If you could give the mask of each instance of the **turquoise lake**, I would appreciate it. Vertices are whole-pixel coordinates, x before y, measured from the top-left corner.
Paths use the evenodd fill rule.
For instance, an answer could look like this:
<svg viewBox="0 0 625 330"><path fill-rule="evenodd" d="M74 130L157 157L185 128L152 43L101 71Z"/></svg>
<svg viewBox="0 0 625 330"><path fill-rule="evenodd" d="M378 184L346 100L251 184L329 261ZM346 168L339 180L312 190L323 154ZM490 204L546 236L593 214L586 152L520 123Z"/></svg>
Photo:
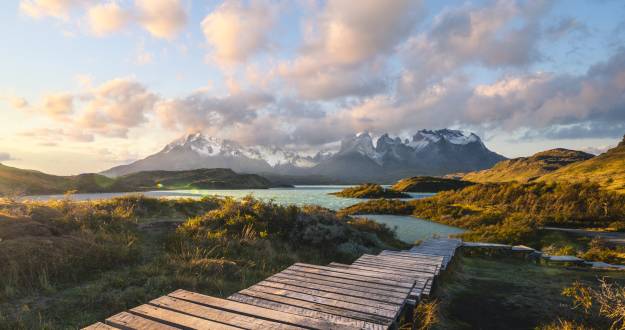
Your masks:
<svg viewBox="0 0 625 330"><path fill-rule="evenodd" d="M252 189L240 190L186 190L141 192L144 196L170 198L200 198L207 195L216 196L228 196L239 198L249 195L264 201L273 201L279 204L305 205L316 204L333 210L337 210L364 201L359 199L337 197L328 193L339 191L349 186L297 186L293 188ZM366 217L389 226L395 229L400 240L410 243L437 235L442 237L463 232L461 229L407 216L381 215L367 215ZM97 193L95 194L75 194L69 197L74 200L91 200L104 199L137 193ZM65 195L42 195L26 197L27 199L40 200L63 199ZM434 195L430 193L410 193L412 199L424 198Z"/></svg>

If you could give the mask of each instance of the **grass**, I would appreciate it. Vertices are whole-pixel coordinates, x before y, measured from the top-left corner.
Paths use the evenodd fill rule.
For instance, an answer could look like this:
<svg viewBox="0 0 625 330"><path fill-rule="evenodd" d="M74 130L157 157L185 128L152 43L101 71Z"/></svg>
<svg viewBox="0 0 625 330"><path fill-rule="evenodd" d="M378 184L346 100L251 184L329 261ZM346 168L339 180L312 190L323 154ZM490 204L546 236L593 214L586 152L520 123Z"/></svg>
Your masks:
<svg viewBox="0 0 625 330"><path fill-rule="evenodd" d="M359 186L347 188L335 193L330 193L330 194L341 197L352 198L364 198L368 199L387 198L408 198L411 196L403 192L398 191L391 189L384 188L378 184L367 183Z"/></svg>
<svg viewBox="0 0 625 330"><path fill-rule="evenodd" d="M430 192L432 193L450 190L460 189L475 184L471 182L461 180L424 176L417 176L415 177L401 179L392 186L392 189L403 192Z"/></svg>
<svg viewBox="0 0 625 330"><path fill-rule="evenodd" d="M562 295L564 289L579 281L594 288L599 285L599 278L606 277L621 284L625 283L625 272L602 272L585 269L570 269L559 266L539 265L516 259L499 259L479 257L466 257L458 255L456 261L440 280L435 291L435 297L439 303L437 316L438 322L431 328L436 329L558 329L557 324L581 325L585 328L604 329L609 327L609 322L595 314L587 315L572 309L572 303L570 299Z"/></svg>
<svg viewBox="0 0 625 330"><path fill-rule="evenodd" d="M363 252L373 253L388 247L405 247L389 228L365 219L347 219L319 207L286 207L246 198L242 200L211 198L200 200L168 200L132 196L103 201L85 202L72 202L68 200L41 203L6 201L0 204L0 284L0 329L50 329L82 327L180 288L223 297L255 283L297 262L324 264L331 261L350 262Z"/></svg>

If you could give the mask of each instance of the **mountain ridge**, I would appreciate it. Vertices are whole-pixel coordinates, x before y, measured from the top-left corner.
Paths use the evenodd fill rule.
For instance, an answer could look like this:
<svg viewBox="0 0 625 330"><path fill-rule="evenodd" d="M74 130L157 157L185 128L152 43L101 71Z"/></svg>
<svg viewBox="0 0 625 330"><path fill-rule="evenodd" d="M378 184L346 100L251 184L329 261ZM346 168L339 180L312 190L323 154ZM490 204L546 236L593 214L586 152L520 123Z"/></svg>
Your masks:
<svg viewBox="0 0 625 330"><path fill-rule="evenodd" d="M200 133L189 134L169 143L159 152L129 164L114 167L100 173L107 176L114 177L145 170L187 170L199 168L231 168L237 172L246 173L298 176L314 175L354 183L364 181L390 182L407 176L422 175L440 175L454 172L478 170L487 168L506 158L487 149L479 137L473 133L447 129L440 130L420 130L409 139L393 138L385 133L375 141L369 132L361 132L341 140L339 151L332 153L322 150L311 156L273 146L243 146L234 141L218 139L214 137L206 137Z"/></svg>

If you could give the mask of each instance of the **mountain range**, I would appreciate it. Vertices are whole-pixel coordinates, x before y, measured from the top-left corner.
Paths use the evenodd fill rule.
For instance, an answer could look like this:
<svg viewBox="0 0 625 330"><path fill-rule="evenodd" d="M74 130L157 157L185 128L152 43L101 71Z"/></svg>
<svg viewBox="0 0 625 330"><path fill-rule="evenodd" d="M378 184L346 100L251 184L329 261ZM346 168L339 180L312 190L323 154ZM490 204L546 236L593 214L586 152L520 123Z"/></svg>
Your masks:
<svg viewBox="0 0 625 330"><path fill-rule="evenodd" d="M506 158L489 150L476 134L456 130L442 129L440 130L420 130L408 139L402 139L384 134L375 141L369 132L363 132L347 137L341 141L339 150L335 152L320 151L313 155L307 155L273 146L243 146L233 141L204 136L200 133L189 134L166 145L160 152L126 165L117 166L101 173L111 178L141 171L166 170L172 171L205 168L229 168L237 172L258 174L290 176L314 176L323 177L346 183L352 183L366 181L391 182L404 177L416 175L442 175L455 172L467 172L485 169Z"/></svg>

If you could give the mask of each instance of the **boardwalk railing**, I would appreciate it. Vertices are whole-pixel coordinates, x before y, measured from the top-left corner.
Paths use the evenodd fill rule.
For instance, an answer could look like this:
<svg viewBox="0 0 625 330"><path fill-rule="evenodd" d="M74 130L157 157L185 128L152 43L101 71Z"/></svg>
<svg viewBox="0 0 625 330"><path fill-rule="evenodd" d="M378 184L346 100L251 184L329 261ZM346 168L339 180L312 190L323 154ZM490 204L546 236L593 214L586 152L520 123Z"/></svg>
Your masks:
<svg viewBox="0 0 625 330"><path fill-rule="evenodd" d="M217 298L183 290L179 290L108 318L104 323L96 323L84 329L387 329L395 326L406 304L413 305L424 296L429 295L437 275L447 267L461 241L453 239L430 239L407 251L394 251L386 250L377 255L363 255L351 265L334 263L325 266L297 263L257 284L236 293L225 299Z"/></svg>

